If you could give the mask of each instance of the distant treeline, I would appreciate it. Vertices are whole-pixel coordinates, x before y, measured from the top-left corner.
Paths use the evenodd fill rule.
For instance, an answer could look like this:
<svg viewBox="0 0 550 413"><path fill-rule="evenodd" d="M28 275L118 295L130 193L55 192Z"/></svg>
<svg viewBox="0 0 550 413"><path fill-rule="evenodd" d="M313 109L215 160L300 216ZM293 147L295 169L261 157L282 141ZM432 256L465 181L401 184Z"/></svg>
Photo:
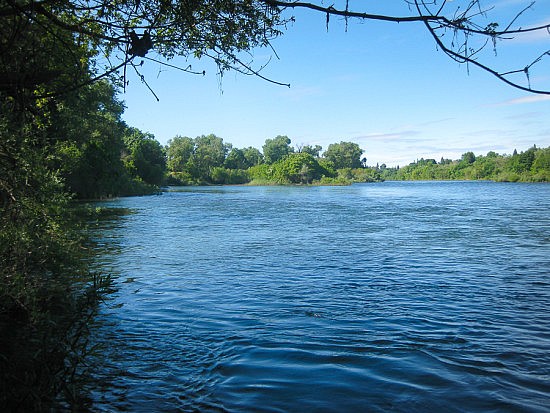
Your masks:
<svg viewBox="0 0 550 413"><path fill-rule="evenodd" d="M368 166L363 150L355 143L343 141L331 144L324 151L321 146L303 145L291 146L291 139L282 135L266 139L261 151L255 147L237 148L214 134L199 136L195 138L176 136L163 146L150 134L129 126L122 121L123 104L116 99L115 89L106 83L98 83L89 89L87 99L78 101L78 105L66 106L58 115L56 132L64 134L54 147L48 161L49 169L56 170L66 190L78 198L86 199L125 195L137 195L157 192L163 185L284 184L304 184L343 185L355 182L376 182L386 180L481 180L539 182L550 182L550 148L542 149L534 146L519 154L516 150L512 155L501 155L491 151L484 156L466 152L459 160L441 159L421 159L404 167Z"/></svg>
<svg viewBox="0 0 550 413"><path fill-rule="evenodd" d="M50 134L58 135L56 144L50 146L45 167L56 172L66 191L81 199L94 199L113 196L138 195L158 192L160 187L166 185L253 184L263 185L278 184L304 184L343 185L355 182L376 182L386 180L464 180L529 181L546 182L550 180L550 148L541 149L534 146L523 152L504 156L491 151L485 156L477 156L469 151L458 160L441 159L438 163L435 159L421 159L404 167L368 166L363 150L355 143L343 141L331 144L324 150L320 145L291 145L291 140L286 135L266 139L261 151L255 147L237 148L214 134L192 137L177 136L169 140L166 146L162 146L153 135L127 125L121 118L125 106L116 97L116 90L106 82L100 83L80 92L81 98L57 111L50 119Z"/></svg>
<svg viewBox="0 0 550 413"><path fill-rule="evenodd" d="M215 135L193 138L177 136L169 141L166 147L167 163L167 184L178 185L219 184L348 184L354 181L369 182L380 181L380 175L375 168L369 168L365 166L366 159L360 159L363 151L356 143L344 142L331 144L321 156L322 147L318 145L314 146L307 145L294 148L290 145L292 141L286 136L278 136L272 139L266 139L261 151L253 147L241 149L234 148Z"/></svg>
<svg viewBox="0 0 550 413"><path fill-rule="evenodd" d="M490 180L502 182L550 182L550 148L538 148L534 146L519 154L515 149L512 155L501 155L491 151L484 156L477 156L472 152L465 152L459 160L442 159L438 162L434 159L420 159L402 168L398 167L387 168L384 164L374 167L384 180Z"/></svg>
<svg viewBox="0 0 550 413"><path fill-rule="evenodd" d="M278 136L272 139L266 139L261 151L253 147L237 149L213 134L195 138L177 136L170 140L165 148L167 164L166 184L177 185L220 184L316 184L339 185L357 182L376 182L386 180L488 180L518 182L550 182L550 148L542 149L534 146L521 153L515 152L511 155L501 155L492 151L483 156L468 151L458 160L442 159L438 162L434 159L421 159L404 167L368 166L363 150L354 142L331 143L323 153L320 145L291 146L291 140L286 136Z"/></svg>

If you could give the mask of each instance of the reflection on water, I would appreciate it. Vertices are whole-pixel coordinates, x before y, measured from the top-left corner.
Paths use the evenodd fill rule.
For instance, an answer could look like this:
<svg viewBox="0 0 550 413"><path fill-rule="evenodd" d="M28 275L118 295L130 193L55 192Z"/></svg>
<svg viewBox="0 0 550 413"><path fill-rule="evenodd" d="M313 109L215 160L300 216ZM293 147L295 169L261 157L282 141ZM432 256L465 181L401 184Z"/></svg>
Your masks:
<svg viewBox="0 0 550 413"><path fill-rule="evenodd" d="M119 293L104 309L103 324L96 333L98 342L106 345L106 352L97 360L99 384L94 394L96 411L228 411L232 412L347 411L549 411L550 333L550 185L457 182L389 183L342 187L243 187L181 188L157 197L119 199L106 204L135 211L102 230L103 243L117 245L117 253L104 255L103 269L119 274Z"/></svg>

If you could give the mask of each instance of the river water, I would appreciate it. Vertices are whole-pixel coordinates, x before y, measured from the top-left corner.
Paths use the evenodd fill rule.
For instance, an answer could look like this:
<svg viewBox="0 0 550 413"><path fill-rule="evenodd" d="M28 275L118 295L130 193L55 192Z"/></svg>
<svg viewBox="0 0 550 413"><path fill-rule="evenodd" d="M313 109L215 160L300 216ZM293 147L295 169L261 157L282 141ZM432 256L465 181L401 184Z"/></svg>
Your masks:
<svg viewBox="0 0 550 413"><path fill-rule="evenodd" d="M96 411L165 412L286 412L440 411L451 412L500 411L550 412L550 185L479 182L387 182L339 187L176 187L160 196L117 199L100 205L131 209L130 215L104 223L99 239L107 251L102 257L101 270L117 275L118 293L104 305L100 324L94 333L96 342L105 347L95 362L98 383L92 394Z"/></svg>

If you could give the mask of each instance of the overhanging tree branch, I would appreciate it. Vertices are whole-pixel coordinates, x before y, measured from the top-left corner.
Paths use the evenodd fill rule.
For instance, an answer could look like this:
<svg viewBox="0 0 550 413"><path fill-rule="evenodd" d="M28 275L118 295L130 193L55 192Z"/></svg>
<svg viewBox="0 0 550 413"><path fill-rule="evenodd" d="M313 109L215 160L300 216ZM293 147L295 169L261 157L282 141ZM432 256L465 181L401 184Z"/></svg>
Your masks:
<svg viewBox="0 0 550 413"><path fill-rule="evenodd" d="M233 70L244 74L257 76L272 83L288 86L286 83L275 81L262 73L263 66L254 67L254 62L246 63L240 56L258 47L271 47L271 41L282 34L293 17L288 17L288 11L302 9L317 13L324 17L328 28L330 16L344 17L348 30L348 19L416 24L421 23L433 38L438 49L457 62L474 66L489 73L508 85L530 93L550 94L550 88L542 88L531 84L531 74L550 53L550 49L538 50L534 53L538 58L515 67L498 70L495 63L487 63L487 56L482 52L492 44L494 50L498 42L506 42L515 36L536 33L550 34L550 24L519 25L534 7L536 1L531 1L505 21L496 21L492 18L493 10L482 6L482 0L402 0L406 12L399 14L377 14L367 12L365 2L357 0L333 0L335 4L323 3L323 0L299 1L271 0L213 0L191 1L167 0L41 0L6 0L0 7L0 65L6 73L15 73L26 66L34 75L36 65L46 57L37 58L42 51L33 45L27 32L19 29L22 21L37 37L40 27L47 41L54 41L64 31L70 39L87 48L96 68L92 79L101 79L105 75L113 74L113 65L109 64L109 56L116 56L123 62L136 55L143 56L153 48L158 54L154 60L172 67L188 71L169 62L178 55L187 59L211 58L217 65L220 71ZM152 41L145 47L135 49L136 40L144 39L146 34ZM511 79L519 73L525 73L525 81ZM30 57L36 64L24 63ZM16 43L22 52L14 52ZM101 63L100 57L107 57L106 63ZM126 64L114 68L126 70ZM62 91L50 91L54 94Z"/></svg>
<svg viewBox="0 0 550 413"><path fill-rule="evenodd" d="M488 11L482 8L480 0L469 0L465 10L458 13L459 5L453 18L442 15L444 8L450 4L444 0L433 14L428 5L433 5L437 2L427 2L423 0L405 0L405 2L414 6L418 14L410 16L397 16L374 14L349 10L349 0L345 4L345 9L336 9L334 5L326 6L310 2L270 0L260 0L267 4L284 9L307 9L326 14L327 28L330 15L338 16L346 18L346 29L348 17L361 20L382 21L400 23L423 23L435 41L438 48L454 60L462 64L471 64L489 73L510 86L530 93L550 95L550 90L532 88L529 77L529 70L545 56L550 56L550 49L544 52L536 59L522 68L504 71L499 71L479 61L476 56L492 41L496 48L496 40L509 40L515 35L537 32L547 32L550 36L550 24L545 24L528 27L511 28L521 16L535 5L535 1L530 2L530 4L515 14L504 30L497 30L499 23L490 22L483 27L474 21L475 17L487 15ZM454 42L449 46L442 40L443 34L437 32L446 30L453 31L455 40L459 33L464 36L464 40L456 42L457 47ZM468 45L469 36L475 35L485 39L477 49L471 51ZM526 74L526 85L510 80L507 76L522 72ZM479 9L474 11L474 6Z"/></svg>

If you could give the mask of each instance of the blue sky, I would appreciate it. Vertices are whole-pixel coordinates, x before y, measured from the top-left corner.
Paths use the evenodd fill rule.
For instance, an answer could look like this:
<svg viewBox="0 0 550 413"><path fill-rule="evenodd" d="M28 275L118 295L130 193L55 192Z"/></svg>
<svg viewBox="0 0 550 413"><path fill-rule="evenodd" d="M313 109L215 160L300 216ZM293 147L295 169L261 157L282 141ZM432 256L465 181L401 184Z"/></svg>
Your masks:
<svg viewBox="0 0 550 413"><path fill-rule="evenodd" d="M193 69L206 72L205 76L190 75L147 60L141 71L159 99L159 103L136 76L129 74L130 83L122 97L127 107L124 118L128 124L153 134L163 144L176 135L193 137L213 133L239 148L254 146L260 150L266 139L286 134L294 145L306 144L319 145L326 149L330 143L349 141L358 143L365 152L369 164L405 165L419 158L459 158L466 150L483 155L492 150L501 153L524 150L535 144L540 147L550 147L550 97L530 94L514 89L479 69L457 64L440 52L422 24L350 21L346 33L344 21L332 17L327 34L324 15L310 11L293 11L296 21L273 45L279 58L273 58L261 74L275 80L291 84L290 88L274 85L256 77L227 72L221 80L214 65L207 61L172 61L183 67L192 64ZM550 48L550 34L525 36L497 46L497 56L488 48L487 62L498 65L514 62L525 64ZM521 24L550 22L550 0L538 0L534 9L521 16ZM522 0L485 1L499 15L521 9L531 2ZM550 89L550 56L530 76L542 88ZM385 7L402 14L409 13L400 0L376 2L380 10L369 7L369 12L383 12ZM269 49L253 50L253 57L259 66L273 55Z"/></svg>

